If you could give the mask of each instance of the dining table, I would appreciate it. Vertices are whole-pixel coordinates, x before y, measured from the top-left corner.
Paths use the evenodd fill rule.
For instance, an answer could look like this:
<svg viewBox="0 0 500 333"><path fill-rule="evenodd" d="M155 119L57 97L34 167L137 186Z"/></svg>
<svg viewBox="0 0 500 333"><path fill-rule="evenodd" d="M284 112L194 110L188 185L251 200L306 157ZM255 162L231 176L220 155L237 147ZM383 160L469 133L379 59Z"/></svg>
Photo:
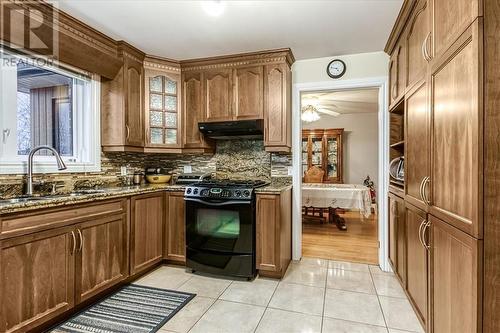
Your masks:
<svg viewBox="0 0 500 333"><path fill-rule="evenodd" d="M302 183L302 206L308 208L313 207L328 210L329 214L329 222L336 223L340 230L348 230L345 224L345 220L338 215L338 210L353 210L358 211L362 217L366 219L370 217L372 213L372 205L370 193L370 189L364 185L358 184L338 184L316 183Z"/></svg>

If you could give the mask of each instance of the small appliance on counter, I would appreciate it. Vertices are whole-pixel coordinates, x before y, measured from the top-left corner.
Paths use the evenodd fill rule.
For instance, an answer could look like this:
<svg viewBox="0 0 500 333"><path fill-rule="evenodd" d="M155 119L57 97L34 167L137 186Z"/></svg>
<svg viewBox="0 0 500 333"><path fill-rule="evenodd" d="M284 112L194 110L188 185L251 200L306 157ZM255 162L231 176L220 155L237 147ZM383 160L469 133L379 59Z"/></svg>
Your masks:
<svg viewBox="0 0 500 333"><path fill-rule="evenodd" d="M175 177L174 178L174 183L178 185L186 185L190 184L197 183L211 179L211 173L182 173Z"/></svg>
<svg viewBox="0 0 500 333"><path fill-rule="evenodd" d="M171 180L172 176L167 169L159 167L147 167L145 171L145 177L147 181L148 182L154 184L165 184L169 182Z"/></svg>

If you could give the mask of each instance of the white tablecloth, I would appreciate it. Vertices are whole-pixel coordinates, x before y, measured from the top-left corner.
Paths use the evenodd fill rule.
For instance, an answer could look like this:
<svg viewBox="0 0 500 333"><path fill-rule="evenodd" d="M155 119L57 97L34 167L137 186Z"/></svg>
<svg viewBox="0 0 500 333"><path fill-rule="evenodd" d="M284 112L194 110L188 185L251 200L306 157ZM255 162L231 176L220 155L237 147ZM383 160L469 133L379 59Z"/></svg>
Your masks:
<svg viewBox="0 0 500 333"><path fill-rule="evenodd" d="M371 215L371 199L369 190L365 185L351 184L308 184L302 184L302 205L310 207L327 207L349 209L359 210L362 215L367 218Z"/></svg>

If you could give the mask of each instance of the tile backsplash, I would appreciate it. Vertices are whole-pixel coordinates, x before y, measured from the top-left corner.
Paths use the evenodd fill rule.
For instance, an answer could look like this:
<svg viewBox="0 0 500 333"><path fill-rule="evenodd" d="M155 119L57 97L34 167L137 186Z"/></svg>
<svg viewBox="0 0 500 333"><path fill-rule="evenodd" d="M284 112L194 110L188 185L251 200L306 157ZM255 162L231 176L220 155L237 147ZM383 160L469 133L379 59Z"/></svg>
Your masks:
<svg viewBox="0 0 500 333"><path fill-rule="evenodd" d="M192 154L153 154L131 153L101 153L101 172L49 174L35 174L34 181L44 180L45 184L34 188L36 192L50 192L51 184L56 181L65 183L62 191L70 191L75 188L117 185L121 183L120 170L121 166L127 166L130 174L136 171L142 171L149 166L159 166L169 169L175 174L182 173L184 166L190 165L193 172L213 173L218 178L247 179L259 179L287 181L288 168L292 162L290 154L277 154L265 152L262 140L219 140L217 144L215 154L206 155ZM10 197L22 194L25 175L0 175L0 197Z"/></svg>

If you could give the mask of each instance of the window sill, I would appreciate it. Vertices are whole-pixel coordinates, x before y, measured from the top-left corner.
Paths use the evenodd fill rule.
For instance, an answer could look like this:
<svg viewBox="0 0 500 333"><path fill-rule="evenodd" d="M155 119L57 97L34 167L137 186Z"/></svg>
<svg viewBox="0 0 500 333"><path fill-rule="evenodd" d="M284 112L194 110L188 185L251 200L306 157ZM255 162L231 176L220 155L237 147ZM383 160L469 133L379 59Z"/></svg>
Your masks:
<svg viewBox="0 0 500 333"><path fill-rule="evenodd" d="M44 173L51 174L79 173L92 172L101 172L101 167L100 160L96 163L79 163L69 162L65 161L67 168L66 170L58 170L57 166L55 161L47 162L42 162L34 161L33 166L33 174L40 174ZM27 174L27 161L22 161L20 162L0 162L0 174L5 175L12 175Z"/></svg>

